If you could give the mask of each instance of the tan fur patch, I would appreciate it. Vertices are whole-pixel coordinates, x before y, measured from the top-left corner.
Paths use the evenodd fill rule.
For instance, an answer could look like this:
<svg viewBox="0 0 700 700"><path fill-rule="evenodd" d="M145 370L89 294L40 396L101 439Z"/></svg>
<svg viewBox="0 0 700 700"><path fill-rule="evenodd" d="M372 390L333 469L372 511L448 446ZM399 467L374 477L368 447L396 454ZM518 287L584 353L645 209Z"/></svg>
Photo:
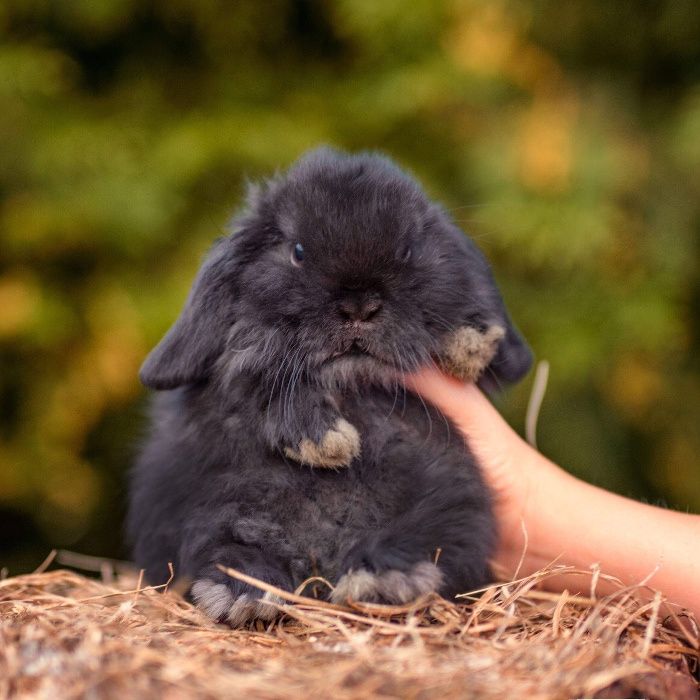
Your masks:
<svg viewBox="0 0 700 700"><path fill-rule="evenodd" d="M296 461L316 467L334 468L348 466L354 458L360 454L360 437L356 428L343 418L339 418L331 429L326 432L318 444L305 437L300 443L298 451L290 448L284 448L285 455Z"/></svg>
<svg viewBox="0 0 700 700"><path fill-rule="evenodd" d="M463 327L456 330L448 340L441 359L442 368L448 373L458 378L466 380L476 380L492 360L497 350L499 343L505 335L504 327L492 325L483 333L472 327Z"/></svg>

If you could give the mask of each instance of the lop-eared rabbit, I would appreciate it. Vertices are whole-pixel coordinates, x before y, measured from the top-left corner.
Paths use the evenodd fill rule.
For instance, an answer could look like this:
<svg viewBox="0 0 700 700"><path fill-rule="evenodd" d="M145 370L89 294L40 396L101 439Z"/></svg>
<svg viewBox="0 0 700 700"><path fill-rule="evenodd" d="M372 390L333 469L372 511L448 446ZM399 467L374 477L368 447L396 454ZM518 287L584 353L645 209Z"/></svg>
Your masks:
<svg viewBox="0 0 700 700"><path fill-rule="evenodd" d="M136 563L154 585L167 580L171 562L177 575L191 581L190 597L212 618L236 626L277 615L269 595L222 572L217 565L229 566L291 592L309 576L320 575L335 584L329 599L405 603L434 590L447 597L487 584L496 531L490 498L475 461L458 430L436 410L402 387L401 375L433 363L453 375L491 388L520 379L531 366L531 354L510 320L483 255L440 206L430 202L417 183L386 158L375 154L349 155L322 148L303 157L288 171L250 190L245 210L233 221L231 233L216 242L199 271L181 315L146 360L139 375L146 386L155 389L150 434L141 449L131 479L128 530Z"/></svg>

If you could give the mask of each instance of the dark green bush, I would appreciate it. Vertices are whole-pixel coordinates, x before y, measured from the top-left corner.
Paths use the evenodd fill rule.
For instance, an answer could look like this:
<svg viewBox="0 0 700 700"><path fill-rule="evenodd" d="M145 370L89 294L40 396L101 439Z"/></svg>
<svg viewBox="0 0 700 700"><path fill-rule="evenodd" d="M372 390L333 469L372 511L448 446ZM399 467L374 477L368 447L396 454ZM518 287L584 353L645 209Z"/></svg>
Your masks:
<svg viewBox="0 0 700 700"><path fill-rule="evenodd" d="M135 378L140 361L175 317L203 253L241 199L244 179L271 172L317 143L384 150L413 171L475 237L492 261L512 312L538 354L552 363L551 383L540 421L540 448L576 473L618 491L692 509L700 509L700 376L698 371L700 180L700 17L694 0L637 2L526 0L436 1L310 0L224 3L213 0L6 0L0 9L0 523L4 561L16 570L34 565L51 546L67 546L106 555L119 555L125 472L140 431L144 395ZM528 387L523 385L502 402L511 420L521 421Z"/></svg>

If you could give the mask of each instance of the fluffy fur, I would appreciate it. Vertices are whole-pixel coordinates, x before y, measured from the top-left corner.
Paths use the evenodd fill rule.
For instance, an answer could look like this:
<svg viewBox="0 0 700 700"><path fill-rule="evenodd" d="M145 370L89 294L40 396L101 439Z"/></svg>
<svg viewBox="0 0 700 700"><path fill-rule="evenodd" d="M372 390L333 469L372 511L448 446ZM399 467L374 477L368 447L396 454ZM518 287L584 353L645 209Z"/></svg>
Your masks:
<svg viewBox="0 0 700 700"><path fill-rule="evenodd" d="M519 379L530 366L530 353L509 319L484 257L438 206L429 201L415 182L383 157L370 154L351 156L324 149L309 154L287 172L250 192L246 211L234 222L232 233L217 242L202 266L180 317L143 365L140 379L157 392L152 409L152 429L132 472L128 528L135 560L154 584L166 580L170 561L178 575L194 581L190 595L210 616L236 626L275 614L256 589L223 575L216 564L228 565L288 590L315 573L337 583L333 599L348 597L401 603L435 589L447 596L485 584L496 533L488 494L469 449L443 416L401 387L397 375L434 362L461 376L492 385Z"/></svg>

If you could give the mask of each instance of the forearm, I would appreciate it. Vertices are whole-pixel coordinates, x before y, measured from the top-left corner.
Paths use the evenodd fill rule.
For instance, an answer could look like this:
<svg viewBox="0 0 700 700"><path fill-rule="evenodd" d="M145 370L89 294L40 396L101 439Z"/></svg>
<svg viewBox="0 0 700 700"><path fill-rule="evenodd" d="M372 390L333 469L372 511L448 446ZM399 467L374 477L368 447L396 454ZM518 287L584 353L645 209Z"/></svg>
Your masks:
<svg viewBox="0 0 700 700"><path fill-rule="evenodd" d="M585 483L568 474L532 450L532 462L528 466L529 477L523 502L522 519L527 534L528 544L520 574L532 573L555 560L585 569L596 563L600 565L602 572L616 576L626 585L638 583L646 579L650 585L662 591L670 600L686 606L700 616L700 563L696 555L700 541L700 517L667 510L634 501ZM512 571L516 568L522 554L514 544L518 538L506 538L512 543L501 550L499 560ZM572 578L551 578L547 583L554 589L572 588ZM603 593L607 587L603 582L599 590ZM519 539L524 546L524 535Z"/></svg>

